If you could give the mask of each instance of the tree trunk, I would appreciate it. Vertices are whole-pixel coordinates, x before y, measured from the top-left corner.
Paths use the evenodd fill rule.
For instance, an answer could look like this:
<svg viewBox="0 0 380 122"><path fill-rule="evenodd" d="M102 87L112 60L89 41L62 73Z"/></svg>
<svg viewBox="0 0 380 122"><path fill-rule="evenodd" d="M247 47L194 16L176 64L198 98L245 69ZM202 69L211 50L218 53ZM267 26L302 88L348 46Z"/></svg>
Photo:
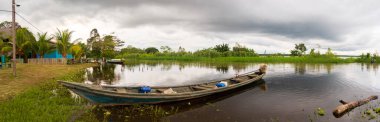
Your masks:
<svg viewBox="0 0 380 122"><path fill-rule="evenodd" d="M28 63L28 56L24 54L23 58L24 62L24 63Z"/></svg>
<svg viewBox="0 0 380 122"><path fill-rule="evenodd" d="M371 100L375 100L378 99L378 96L372 96L368 97L368 98L356 101L348 102L348 103L342 100L340 100L340 103L344 104L337 107L336 108L333 112L333 114L336 118L340 118L341 117L346 113L357 107L367 103L371 101Z"/></svg>

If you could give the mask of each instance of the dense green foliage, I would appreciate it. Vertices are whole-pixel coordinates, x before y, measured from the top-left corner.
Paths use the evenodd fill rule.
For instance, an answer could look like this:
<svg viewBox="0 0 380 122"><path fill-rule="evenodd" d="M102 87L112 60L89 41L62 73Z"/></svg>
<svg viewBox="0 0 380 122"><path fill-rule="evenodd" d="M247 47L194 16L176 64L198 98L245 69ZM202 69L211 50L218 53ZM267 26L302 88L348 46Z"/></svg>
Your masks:
<svg viewBox="0 0 380 122"><path fill-rule="evenodd" d="M226 62L253 62L274 63L352 63L356 61L354 58L350 58L344 59L335 57L331 58L321 57L307 57L309 56L301 57L286 57L280 56L278 57L274 56L270 56L250 57L216 57L212 58L208 57L185 56L157 56L144 54L134 58L129 58L127 59L134 60L168 60L189 61L197 61Z"/></svg>
<svg viewBox="0 0 380 122"><path fill-rule="evenodd" d="M246 48L246 47L239 44L236 44L236 46L234 46L232 52L230 49L228 44L221 44L214 47L212 47L208 48L195 51L196 52L187 52L184 47L179 46L178 51L174 51L168 46L161 46L161 52L154 47L150 47L145 49L141 49L130 45L125 48L121 49L120 53L118 54L116 58L123 58L127 59L132 58L134 59L148 57L179 57L177 58L184 57L188 58L201 57L207 57L211 58L222 57L254 57L258 56L253 49Z"/></svg>
<svg viewBox="0 0 380 122"><path fill-rule="evenodd" d="M306 46L304 45L306 44L301 43L299 44L295 44L295 49L290 51L291 55L294 56L300 56L304 55L304 54L307 50Z"/></svg>
<svg viewBox="0 0 380 122"><path fill-rule="evenodd" d="M58 29L58 30L55 35L54 35L57 41L57 48L60 54L62 54L63 58L66 58L70 48L72 46L71 39L71 38L73 31L69 31L68 29L62 31Z"/></svg>
<svg viewBox="0 0 380 122"><path fill-rule="evenodd" d="M356 62L367 63L376 63L380 62L380 56L376 53L371 55L370 53L366 53L366 54L363 53L360 57L356 59Z"/></svg>
<svg viewBox="0 0 380 122"><path fill-rule="evenodd" d="M230 51L229 45L227 44L219 44L221 45L216 45L213 49L217 51L218 52L225 52Z"/></svg>
<svg viewBox="0 0 380 122"><path fill-rule="evenodd" d="M36 44L36 52L39 56L40 54L40 58L43 58L44 54L46 54L54 50L55 49L51 43L52 37L48 37L47 34L48 33L38 33L37 35L38 37L38 41L34 44Z"/></svg>
<svg viewBox="0 0 380 122"><path fill-rule="evenodd" d="M9 44L11 43L8 43L4 42L2 38L0 38L0 55L2 55L11 51L12 49L11 45Z"/></svg>
<svg viewBox="0 0 380 122"><path fill-rule="evenodd" d="M16 50L19 56L23 55L24 61L25 62L27 62L27 58L30 51L31 52L35 51L34 45L36 42L36 40L32 32L31 32L26 28L19 28L21 29L17 29L16 34L16 45L17 49Z"/></svg>
<svg viewBox="0 0 380 122"><path fill-rule="evenodd" d="M110 59L115 57L116 53L117 53L115 48L118 47L122 46L124 42L119 39L115 36L111 35L106 35L102 38L101 38L99 33L98 33L97 29L93 29L91 32L90 37L87 41L87 47L89 51L89 58L95 58L96 60L101 59L104 61L106 59Z"/></svg>
<svg viewBox="0 0 380 122"><path fill-rule="evenodd" d="M148 53L156 53L160 51L156 48L154 47L153 47L149 47L145 49L145 52Z"/></svg>

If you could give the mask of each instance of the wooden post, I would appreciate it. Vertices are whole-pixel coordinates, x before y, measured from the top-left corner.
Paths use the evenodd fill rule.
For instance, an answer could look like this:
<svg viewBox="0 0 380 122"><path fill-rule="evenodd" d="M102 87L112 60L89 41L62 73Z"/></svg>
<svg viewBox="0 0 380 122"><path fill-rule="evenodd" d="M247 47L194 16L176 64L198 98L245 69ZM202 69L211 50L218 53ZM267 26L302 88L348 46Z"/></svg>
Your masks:
<svg viewBox="0 0 380 122"><path fill-rule="evenodd" d="M15 25L16 27L15 20L15 7L16 5L15 0L12 0L12 47L13 47L12 51L13 59L12 57L13 63L13 76L16 76L16 29Z"/></svg>

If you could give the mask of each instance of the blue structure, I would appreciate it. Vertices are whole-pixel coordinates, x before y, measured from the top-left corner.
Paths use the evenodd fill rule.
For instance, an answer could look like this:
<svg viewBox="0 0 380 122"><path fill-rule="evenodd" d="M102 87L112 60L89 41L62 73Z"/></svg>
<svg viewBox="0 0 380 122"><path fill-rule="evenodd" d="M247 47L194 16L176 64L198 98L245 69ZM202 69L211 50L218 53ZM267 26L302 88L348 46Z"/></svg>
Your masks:
<svg viewBox="0 0 380 122"><path fill-rule="evenodd" d="M54 50L54 51L47 54L46 55L45 53L43 58L63 58L62 54L59 53L58 50ZM72 54L67 54L66 58L71 59L73 58Z"/></svg>
<svg viewBox="0 0 380 122"><path fill-rule="evenodd" d="M5 55L1 55L1 60L2 64L5 64L6 62Z"/></svg>
<svg viewBox="0 0 380 122"><path fill-rule="evenodd" d="M1 61L0 68L2 68L6 66L6 64L5 60L6 62L5 55L1 55L0 57Z"/></svg>

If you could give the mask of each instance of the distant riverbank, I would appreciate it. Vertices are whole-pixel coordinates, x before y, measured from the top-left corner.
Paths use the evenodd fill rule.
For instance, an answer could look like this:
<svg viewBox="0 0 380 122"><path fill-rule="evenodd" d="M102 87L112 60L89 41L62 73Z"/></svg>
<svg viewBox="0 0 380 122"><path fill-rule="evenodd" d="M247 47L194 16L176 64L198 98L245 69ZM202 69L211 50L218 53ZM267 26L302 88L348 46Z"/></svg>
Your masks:
<svg viewBox="0 0 380 122"><path fill-rule="evenodd" d="M305 56L301 57L270 57L266 56L248 57L213 57L215 58L209 57L203 57L183 56L138 56L140 57L136 57L124 58L127 60L163 60L184 61L201 61L222 62L247 62L268 63L363 63L367 61L363 60L359 60L358 58L348 58L328 57L309 57Z"/></svg>

